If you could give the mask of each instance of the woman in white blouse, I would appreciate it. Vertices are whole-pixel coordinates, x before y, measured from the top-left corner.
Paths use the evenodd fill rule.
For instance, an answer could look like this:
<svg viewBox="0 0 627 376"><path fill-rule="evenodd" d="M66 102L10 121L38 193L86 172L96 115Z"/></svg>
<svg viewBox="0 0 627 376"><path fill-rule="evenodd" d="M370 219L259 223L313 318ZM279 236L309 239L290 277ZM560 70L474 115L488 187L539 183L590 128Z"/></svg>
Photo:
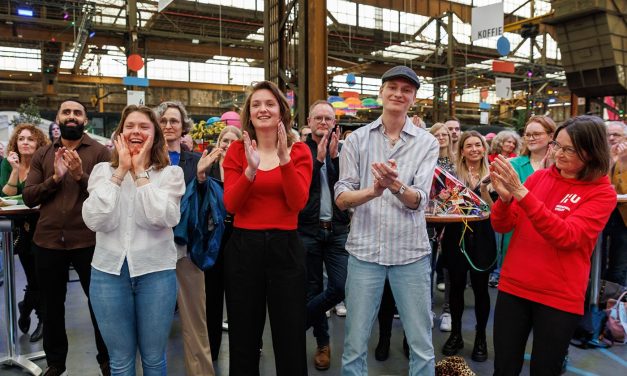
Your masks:
<svg viewBox="0 0 627 376"><path fill-rule="evenodd" d="M166 143L155 114L149 107L130 105L123 110L120 123L116 129L111 163L101 163L95 166L90 176L88 188L89 198L84 202L82 212L86 225L96 233L96 245L92 263L90 297L99 328L109 351L111 375L135 375L135 358L138 347L141 356L143 375L166 375L166 348L176 300L176 279L175 270L177 258L172 229L180 220L180 200L185 191L183 172L179 166L170 166Z"/></svg>

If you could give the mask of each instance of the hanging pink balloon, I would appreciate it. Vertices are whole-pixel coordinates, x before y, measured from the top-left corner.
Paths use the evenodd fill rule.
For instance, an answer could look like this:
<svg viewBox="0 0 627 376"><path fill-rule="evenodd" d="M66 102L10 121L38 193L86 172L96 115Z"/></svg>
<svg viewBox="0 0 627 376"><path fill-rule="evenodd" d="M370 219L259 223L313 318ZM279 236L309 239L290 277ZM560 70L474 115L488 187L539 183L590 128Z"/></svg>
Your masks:
<svg viewBox="0 0 627 376"><path fill-rule="evenodd" d="M127 59L127 63L128 69L129 69L136 72L142 69L144 65L144 61L140 54L130 54Z"/></svg>

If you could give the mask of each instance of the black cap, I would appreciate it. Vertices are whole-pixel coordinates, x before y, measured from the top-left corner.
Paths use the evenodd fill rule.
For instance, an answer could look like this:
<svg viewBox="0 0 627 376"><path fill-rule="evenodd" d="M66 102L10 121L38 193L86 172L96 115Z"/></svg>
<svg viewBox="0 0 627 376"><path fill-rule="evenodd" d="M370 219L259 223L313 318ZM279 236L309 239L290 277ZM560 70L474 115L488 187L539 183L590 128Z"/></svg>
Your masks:
<svg viewBox="0 0 627 376"><path fill-rule="evenodd" d="M392 79L397 78L403 78L409 81L416 86L417 90L420 86L420 83L418 77L414 71L410 68L406 66L396 66L386 71L382 76L382 83Z"/></svg>

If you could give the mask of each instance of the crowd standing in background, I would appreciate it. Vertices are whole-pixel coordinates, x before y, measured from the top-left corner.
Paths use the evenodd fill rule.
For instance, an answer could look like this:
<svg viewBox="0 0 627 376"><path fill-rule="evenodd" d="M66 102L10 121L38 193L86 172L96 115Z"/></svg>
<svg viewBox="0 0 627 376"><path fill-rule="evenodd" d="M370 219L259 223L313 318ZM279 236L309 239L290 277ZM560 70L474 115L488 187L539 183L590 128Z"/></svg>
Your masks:
<svg viewBox="0 0 627 376"><path fill-rule="evenodd" d="M16 247L28 281L23 300L19 304L18 328L29 333L31 311L35 311L39 322L29 340L42 339L48 365L43 376L65 376L69 348L65 328L65 299L68 268L73 265L86 296L94 330L99 368L103 375L134 375L137 349L144 375L166 375L166 347L175 310L180 316L186 375L213 375L221 346L224 301L228 312L229 375L258 375L264 327L268 311L277 376L307 375L306 332L311 327L316 341L313 364L318 371L332 368L328 313L335 308L346 313L341 372L343 376L368 375L367 350L374 320L379 317L379 339L374 356L379 362L388 359L393 316L398 311L405 335L403 344L411 375L435 375L435 356L432 338L434 285L445 294L438 329L451 333L440 351L447 357L463 350L462 316L468 274L474 295L475 337L470 359L481 363L489 358L486 332L490 311L488 286L499 287L494 316L494 375L519 375L530 331L534 332L530 366L532 374L559 375L569 341L582 316L593 248L601 230L606 241L602 267L604 278L623 285L627 276L627 204L616 205L616 193L627 194L627 125L590 116L571 117L558 127L549 116L531 116L520 135L508 129L485 137L473 130L462 131L460 121L453 117L428 129L420 116L407 117L421 83L413 70L399 65L383 73L379 94L383 104L382 116L359 129L339 129L332 104L322 100L312 103L306 123L295 133L288 100L271 81L256 82L242 107L241 128L229 125L221 131L214 146L198 154L189 134L192 122L182 102L165 101L155 109L127 105L111 140L112 154L83 132L88 121L84 106L76 100L62 101L47 136L29 123L16 126L0 166L1 196L22 195L27 206L40 206L39 212L18 223ZM173 236L186 212L182 204L191 194L203 199L214 185L221 192L226 213L212 266L203 269L192 258L193 244L179 245ZM454 177L491 207L491 218L465 224L427 225L425 217L435 166Z"/></svg>

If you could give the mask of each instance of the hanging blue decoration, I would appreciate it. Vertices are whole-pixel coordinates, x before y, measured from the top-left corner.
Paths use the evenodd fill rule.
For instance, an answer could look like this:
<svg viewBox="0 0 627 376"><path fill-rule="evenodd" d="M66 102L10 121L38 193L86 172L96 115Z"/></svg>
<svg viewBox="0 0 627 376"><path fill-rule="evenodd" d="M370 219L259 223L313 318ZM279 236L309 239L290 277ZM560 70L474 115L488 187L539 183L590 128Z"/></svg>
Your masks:
<svg viewBox="0 0 627 376"><path fill-rule="evenodd" d="M355 74L351 73L348 73L346 77L346 83L351 87L355 85L356 83L356 78Z"/></svg>
<svg viewBox="0 0 627 376"><path fill-rule="evenodd" d="M509 53L511 48L509 40L504 36L502 36L498 39L497 44L497 49L498 53L502 56L507 56Z"/></svg>

